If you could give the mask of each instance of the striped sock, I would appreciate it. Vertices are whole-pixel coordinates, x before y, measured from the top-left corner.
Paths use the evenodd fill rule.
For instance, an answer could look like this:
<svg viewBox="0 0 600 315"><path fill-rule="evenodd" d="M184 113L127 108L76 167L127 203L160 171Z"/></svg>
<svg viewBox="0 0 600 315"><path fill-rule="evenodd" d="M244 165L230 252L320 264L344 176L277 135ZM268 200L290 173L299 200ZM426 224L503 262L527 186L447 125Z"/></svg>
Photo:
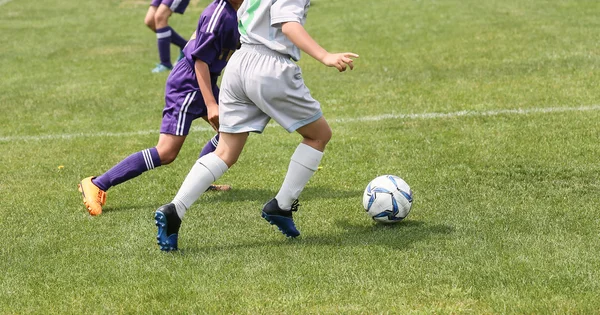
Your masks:
<svg viewBox="0 0 600 315"><path fill-rule="evenodd" d="M105 173L93 179L92 182L97 186L104 191L106 191L111 187L136 177L144 172L155 168L161 166L160 158L156 148L152 148L146 149L136 153L132 154L114 166Z"/></svg>
<svg viewBox="0 0 600 315"><path fill-rule="evenodd" d="M207 142L201 151L199 157L201 157L209 153L213 152L216 148L218 144L219 140L219 134L217 133L216 135Z"/></svg>

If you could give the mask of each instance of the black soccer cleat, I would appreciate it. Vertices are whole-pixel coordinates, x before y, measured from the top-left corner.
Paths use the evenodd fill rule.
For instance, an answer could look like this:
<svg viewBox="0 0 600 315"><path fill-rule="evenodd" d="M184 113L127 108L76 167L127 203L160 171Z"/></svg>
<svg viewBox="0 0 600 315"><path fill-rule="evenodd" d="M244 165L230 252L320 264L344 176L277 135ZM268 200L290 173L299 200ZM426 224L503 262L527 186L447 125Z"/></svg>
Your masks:
<svg viewBox="0 0 600 315"><path fill-rule="evenodd" d="M178 249L177 243L178 239L178 232L181 224L181 220L178 215L174 204L170 203L158 208L155 213L155 223L158 228L156 239L159 246L162 251L173 251Z"/></svg>
<svg viewBox="0 0 600 315"><path fill-rule="evenodd" d="M292 237L293 238L299 236L300 232L296 228L295 224L294 224L292 212L297 211L299 206L298 200L295 200L292 205L290 210L284 210L280 209L277 200L274 198L265 204L262 210L262 217L266 220L272 225L276 225L281 232L288 237Z"/></svg>

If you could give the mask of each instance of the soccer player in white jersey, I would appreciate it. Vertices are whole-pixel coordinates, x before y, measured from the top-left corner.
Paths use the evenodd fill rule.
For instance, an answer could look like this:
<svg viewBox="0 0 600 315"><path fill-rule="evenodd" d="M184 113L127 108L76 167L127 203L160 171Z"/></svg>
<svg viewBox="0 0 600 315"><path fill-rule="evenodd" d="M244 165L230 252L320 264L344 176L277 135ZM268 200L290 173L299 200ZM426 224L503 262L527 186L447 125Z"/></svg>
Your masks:
<svg viewBox="0 0 600 315"><path fill-rule="evenodd" d="M320 103L311 97L309 89L305 86L300 68L295 62L299 60L302 51L329 67L334 67L341 72L348 68L353 69L353 59L359 56L353 53L330 53L319 45L303 28L311 0L246 0L238 11L238 25L242 46L232 57L224 71L219 99L219 118L221 138L215 151L198 159L190 171L172 202L157 209L155 215L158 232L157 239L162 250L176 250L179 226L186 211L214 181L218 179L238 160L250 132L262 133L269 120L273 119L289 132L297 131L303 138L293 154L284 181L277 195L265 204L261 214L269 223L276 225L283 234L289 237L296 237L300 234L293 221L292 212L297 211L299 195L318 167L325 148L332 135L331 129L322 114Z"/></svg>

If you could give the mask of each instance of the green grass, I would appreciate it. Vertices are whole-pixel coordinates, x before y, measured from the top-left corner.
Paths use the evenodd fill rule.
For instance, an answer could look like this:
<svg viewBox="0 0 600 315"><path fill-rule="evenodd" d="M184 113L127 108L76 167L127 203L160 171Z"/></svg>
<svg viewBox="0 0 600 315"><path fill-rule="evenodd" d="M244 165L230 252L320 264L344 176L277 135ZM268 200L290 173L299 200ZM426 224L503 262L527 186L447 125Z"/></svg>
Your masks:
<svg viewBox="0 0 600 315"><path fill-rule="evenodd" d="M128 155L157 144L166 75L149 74L157 58L155 37L143 24L147 1L47 1L43 4L24 0L5 3L0 8L0 111L0 313L234 313L238 314L371 313L597 313L600 308L599 175L600 20L600 3L594 1L490 0L407 1L313 0L306 29L330 51L351 51L361 54L354 71L340 74L305 56L300 62L306 83L321 104L334 132L321 166L301 196L301 210L295 216L302 238L287 240L259 217L261 205L276 194L300 136L269 127L263 135L252 135L238 163L219 182L233 184L233 192L205 194L188 212L181 229L179 253L161 253L155 243L154 209L171 200L211 133L198 121L177 161L110 189L104 214L91 218L84 209L76 185L81 178L102 173ZM394 226L379 226L367 217L361 205L363 189L372 178L387 173L401 176L412 186L416 204L407 219ZM185 15L175 15L170 23L181 35L190 35L207 0L192 2ZM363 120L384 115L390 118Z"/></svg>

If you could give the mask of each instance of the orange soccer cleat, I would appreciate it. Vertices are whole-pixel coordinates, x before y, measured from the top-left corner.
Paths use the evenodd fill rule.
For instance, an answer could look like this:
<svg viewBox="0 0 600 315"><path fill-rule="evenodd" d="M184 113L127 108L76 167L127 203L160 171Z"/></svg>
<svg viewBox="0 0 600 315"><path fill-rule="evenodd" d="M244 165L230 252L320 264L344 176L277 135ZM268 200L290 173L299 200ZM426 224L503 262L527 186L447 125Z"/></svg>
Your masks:
<svg viewBox="0 0 600 315"><path fill-rule="evenodd" d="M92 178L94 177L87 177L81 181L78 185L78 189L82 194L83 202L87 209L90 215L95 216L102 214L102 207L106 201L106 192L102 190L94 184L93 185Z"/></svg>

